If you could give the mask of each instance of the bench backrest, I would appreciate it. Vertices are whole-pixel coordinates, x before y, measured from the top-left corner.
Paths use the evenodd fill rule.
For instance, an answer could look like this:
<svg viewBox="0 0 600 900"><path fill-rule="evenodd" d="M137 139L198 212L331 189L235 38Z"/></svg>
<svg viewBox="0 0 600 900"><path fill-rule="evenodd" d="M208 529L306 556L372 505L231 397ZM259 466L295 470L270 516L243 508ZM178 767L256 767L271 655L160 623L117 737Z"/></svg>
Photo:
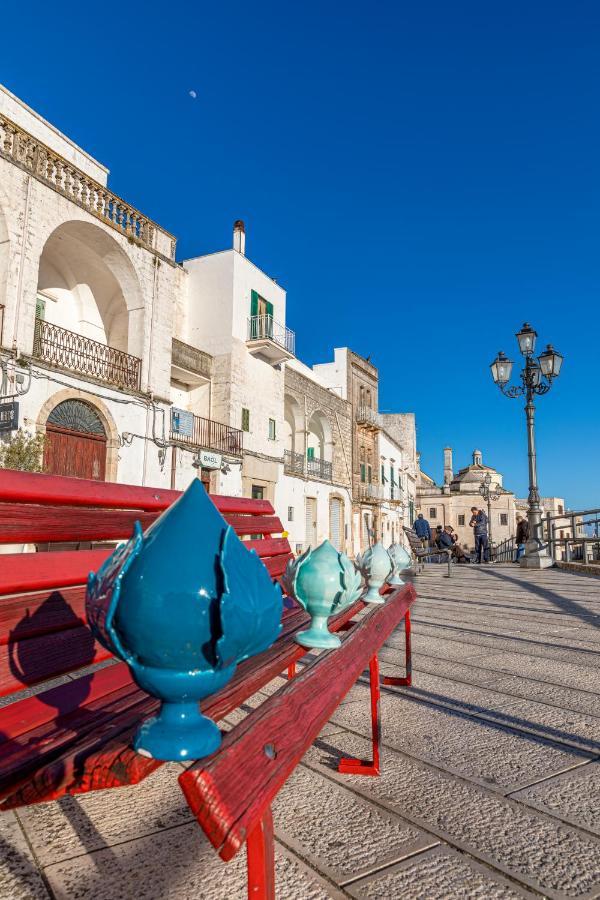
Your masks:
<svg viewBox="0 0 600 900"><path fill-rule="evenodd" d="M103 660L111 655L94 641L85 621L85 584L89 571L97 569L112 551L105 547L100 549L59 551L0 555L0 696ZM136 519L146 528L181 494L175 491L106 483L56 476L0 470L0 544L67 543L116 541L130 537ZM288 540L281 537L283 527L269 501L219 496L211 496L216 507L249 548L255 549L274 579L282 575L291 553Z"/></svg>
<svg viewBox="0 0 600 900"><path fill-rule="evenodd" d="M403 529L408 539L411 549L422 549L423 547L421 539L419 538L414 529L404 526Z"/></svg>

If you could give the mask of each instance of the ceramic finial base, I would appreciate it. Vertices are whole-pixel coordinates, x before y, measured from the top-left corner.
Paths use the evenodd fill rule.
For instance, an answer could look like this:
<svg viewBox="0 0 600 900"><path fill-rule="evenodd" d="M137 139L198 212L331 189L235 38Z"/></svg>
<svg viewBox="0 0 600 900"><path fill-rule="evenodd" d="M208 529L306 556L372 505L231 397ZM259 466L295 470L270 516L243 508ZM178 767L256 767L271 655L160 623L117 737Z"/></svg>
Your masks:
<svg viewBox="0 0 600 900"><path fill-rule="evenodd" d="M341 642L338 636L327 631L326 619L324 623L317 623L313 620L310 628L305 631L299 632L295 637L295 641L306 648L325 649L337 648L341 646Z"/></svg>
<svg viewBox="0 0 600 900"><path fill-rule="evenodd" d="M191 761L210 755L218 749L221 743L221 732L213 721L200 713L197 701L189 702L163 702L158 715L144 722L137 732L134 741L134 748L140 755L164 761Z"/></svg>

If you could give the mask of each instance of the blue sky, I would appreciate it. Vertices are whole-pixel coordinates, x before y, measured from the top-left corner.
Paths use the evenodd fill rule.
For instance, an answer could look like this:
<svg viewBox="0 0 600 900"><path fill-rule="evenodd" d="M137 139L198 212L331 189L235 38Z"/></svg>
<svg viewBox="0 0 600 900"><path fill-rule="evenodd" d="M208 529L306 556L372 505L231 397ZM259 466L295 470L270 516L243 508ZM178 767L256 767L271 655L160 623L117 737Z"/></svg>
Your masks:
<svg viewBox="0 0 600 900"><path fill-rule="evenodd" d="M382 411L416 411L423 468L440 478L443 445L453 445L456 466L466 464L475 445L505 474L505 485L525 496L527 488L524 414L521 402L503 398L491 382L488 366L498 349L516 353L514 333L526 318L566 355L562 376L538 406L539 475L542 494L564 495L572 508L600 506L600 402L598 398L600 186L600 5L596 2L483 2L275 3L106 2L88 7L64 1L54 7L34 0L4 8L0 80L110 168L112 188L179 236L179 258L230 246L232 220L246 220L248 256L288 289L288 325L296 331L298 353L308 364L330 358L334 344L371 356L380 369Z"/></svg>

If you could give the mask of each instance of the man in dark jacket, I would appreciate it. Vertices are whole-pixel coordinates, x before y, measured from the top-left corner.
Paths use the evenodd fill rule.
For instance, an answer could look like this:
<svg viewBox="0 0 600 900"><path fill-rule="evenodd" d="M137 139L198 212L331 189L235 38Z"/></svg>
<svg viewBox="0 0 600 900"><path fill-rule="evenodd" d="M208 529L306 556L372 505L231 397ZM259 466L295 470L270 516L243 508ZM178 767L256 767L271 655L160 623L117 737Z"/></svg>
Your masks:
<svg viewBox="0 0 600 900"><path fill-rule="evenodd" d="M454 558L460 563L466 563L469 561L456 538L454 534L451 526L447 526L439 533L439 546L443 549L450 549Z"/></svg>
<svg viewBox="0 0 600 900"><path fill-rule="evenodd" d="M529 521L518 514L516 521L517 521L516 538L517 554L515 562L518 562L525 551L525 546L529 538Z"/></svg>
<svg viewBox="0 0 600 900"><path fill-rule="evenodd" d="M474 528L475 549L476 561L481 564L482 562L486 561L488 545L488 518L484 511L475 507L471 507L472 516L469 525Z"/></svg>
<svg viewBox="0 0 600 900"><path fill-rule="evenodd" d="M423 514L419 513L413 525L415 531L418 537L423 541L429 542L431 539L431 531L429 523L423 516Z"/></svg>

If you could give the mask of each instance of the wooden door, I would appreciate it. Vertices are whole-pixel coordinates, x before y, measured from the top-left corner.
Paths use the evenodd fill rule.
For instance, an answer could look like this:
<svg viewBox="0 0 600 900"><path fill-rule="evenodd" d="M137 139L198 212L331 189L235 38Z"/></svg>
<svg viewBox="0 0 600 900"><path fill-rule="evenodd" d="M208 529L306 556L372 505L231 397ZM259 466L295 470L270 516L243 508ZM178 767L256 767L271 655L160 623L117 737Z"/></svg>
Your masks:
<svg viewBox="0 0 600 900"><path fill-rule="evenodd" d="M97 434L84 433L58 427L54 425L47 425L44 452L44 471L52 474L91 479L104 481L106 474L106 436Z"/></svg>

